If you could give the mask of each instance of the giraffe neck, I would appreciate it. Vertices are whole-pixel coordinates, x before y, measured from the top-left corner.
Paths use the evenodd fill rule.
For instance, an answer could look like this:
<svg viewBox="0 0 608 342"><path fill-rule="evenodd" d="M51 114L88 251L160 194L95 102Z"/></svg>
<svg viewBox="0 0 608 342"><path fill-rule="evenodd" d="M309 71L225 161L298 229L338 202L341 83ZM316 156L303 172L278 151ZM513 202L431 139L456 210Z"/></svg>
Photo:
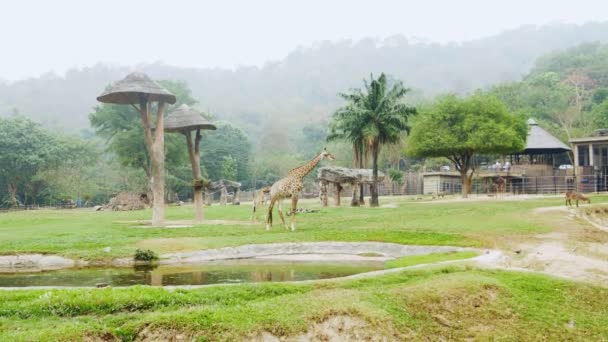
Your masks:
<svg viewBox="0 0 608 342"><path fill-rule="evenodd" d="M288 176L293 176L301 178L303 178L314 169L321 160L322 158L322 154L320 154L305 164L301 166L295 168L289 171Z"/></svg>

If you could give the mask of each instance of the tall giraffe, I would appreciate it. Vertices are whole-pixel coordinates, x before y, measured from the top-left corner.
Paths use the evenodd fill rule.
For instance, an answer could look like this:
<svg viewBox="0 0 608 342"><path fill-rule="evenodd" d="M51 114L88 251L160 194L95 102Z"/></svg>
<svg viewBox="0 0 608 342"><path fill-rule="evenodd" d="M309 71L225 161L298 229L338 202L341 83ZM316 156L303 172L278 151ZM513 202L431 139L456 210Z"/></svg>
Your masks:
<svg viewBox="0 0 608 342"><path fill-rule="evenodd" d="M291 231L295 230L295 212L297 207L298 197L303 188L303 178L315 168L321 160L326 158L330 160L335 160L334 156L332 155L325 149L320 154L305 164L289 171L287 176L274 183L271 187L270 192L270 202L266 219L266 229L269 230L272 225L272 213L274 205L278 202L278 213L286 229L289 229L285 221L282 210L282 201L286 198L291 198Z"/></svg>

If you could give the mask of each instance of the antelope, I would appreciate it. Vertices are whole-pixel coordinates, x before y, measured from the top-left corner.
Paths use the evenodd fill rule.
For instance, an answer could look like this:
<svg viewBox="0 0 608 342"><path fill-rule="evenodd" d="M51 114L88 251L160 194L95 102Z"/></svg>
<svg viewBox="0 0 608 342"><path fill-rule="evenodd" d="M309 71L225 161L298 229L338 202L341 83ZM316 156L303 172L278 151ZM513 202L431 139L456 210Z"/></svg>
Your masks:
<svg viewBox="0 0 608 342"><path fill-rule="evenodd" d="M587 197L582 194L575 191L567 191L565 195L566 199L566 205L572 207L572 200L576 200L576 207L578 207L579 201L585 201L589 204L591 203L590 198Z"/></svg>

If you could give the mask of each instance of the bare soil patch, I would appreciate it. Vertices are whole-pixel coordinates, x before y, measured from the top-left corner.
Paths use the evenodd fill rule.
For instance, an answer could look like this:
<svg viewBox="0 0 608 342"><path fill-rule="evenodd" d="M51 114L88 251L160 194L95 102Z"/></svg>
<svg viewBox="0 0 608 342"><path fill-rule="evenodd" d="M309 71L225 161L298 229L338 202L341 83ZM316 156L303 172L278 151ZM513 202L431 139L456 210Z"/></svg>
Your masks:
<svg viewBox="0 0 608 342"><path fill-rule="evenodd" d="M284 341L289 342L294 341L326 341L331 342L354 341L397 341L402 340L390 332L383 331L361 318L348 315L334 315L320 322L312 324L305 333L294 336L278 336L268 332L264 332L256 336L246 339L246 341L253 342L275 342Z"/></svg>

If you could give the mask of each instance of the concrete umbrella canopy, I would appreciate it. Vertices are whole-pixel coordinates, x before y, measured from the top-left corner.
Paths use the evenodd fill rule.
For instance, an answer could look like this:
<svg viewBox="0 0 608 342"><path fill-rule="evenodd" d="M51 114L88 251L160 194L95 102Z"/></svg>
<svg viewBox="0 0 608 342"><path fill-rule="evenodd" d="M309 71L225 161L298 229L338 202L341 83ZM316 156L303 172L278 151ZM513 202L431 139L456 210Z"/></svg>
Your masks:
<svg viewBox="0 0 608 342"><path fill-rule="evenodd" d="M185 135L190 160L192 167L195 214L195 222L200 223L204 220L203 203L203 189L205 185L202 177L200 165L200 151L201 129L213 130L217 127L208 121L197 111L184 104L177 109L169 114L164 124L164 131L171 132L181 133ZM195 132L193 142L192 132Z"/></svg>
<svg viewBox="0 0 608 342"><path fill-rule="evenodd" d="M98 101L106 103L132 105L140 115L144 129L144 139L151 163L151 187L153 195L153 207L152 226L163 226L165 216L164 193L165 182L164 177L165 158L164 145L164 133L163 129L152 131L151 117L152 103L158 102L155 127L164 127L164 112L166 103L172 104L176 102L177 97L153 81L146 74L135 72L109 86L104 93L97 97Z"/></svg>

